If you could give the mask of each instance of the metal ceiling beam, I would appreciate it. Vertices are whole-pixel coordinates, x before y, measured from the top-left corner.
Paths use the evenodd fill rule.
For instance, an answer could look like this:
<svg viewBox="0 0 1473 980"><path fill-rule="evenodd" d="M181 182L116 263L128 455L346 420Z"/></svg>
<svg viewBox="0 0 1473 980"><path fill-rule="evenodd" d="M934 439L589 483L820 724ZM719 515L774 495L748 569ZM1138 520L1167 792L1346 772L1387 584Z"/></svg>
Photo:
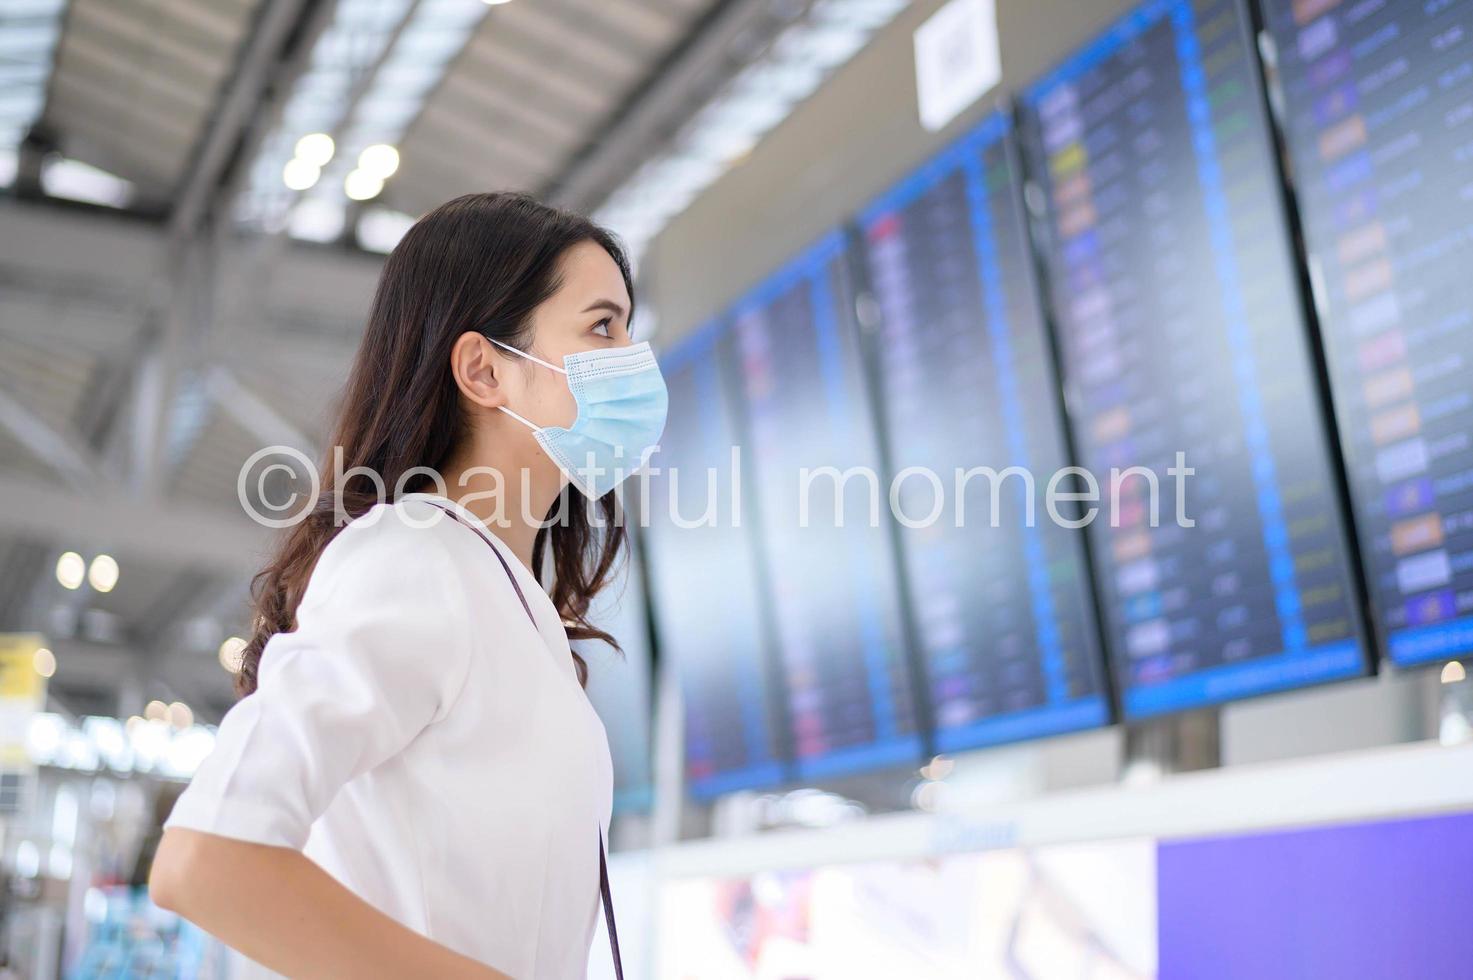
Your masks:
<svg viewBox="0 0 1473 980"><path fill-rule="evenodd" d="M271 87L280 80L280 70L303 41L311 42L329 19L333 0L266 0L229 84L210 116L211 122L176 197L177 202L169 221L170 233L177 238L191 236L212 204L230 165L240 154L247 135L262 106L268 101Z"/></svg>
<svg viewBox="0 0 1473 980"><path fill-rule="evenodd" d="M132 282L118 283L133 295L128 318L139 322L132 425L118 425L116 450L131 436L130 464L148 475L131 493L118 481L96 481L86 455L64 435L43 427L14 400L0 392L0 421L45 460L64 469L73 490L0 472L0 534L50 542L80 540L96 542L114 553L186 567L217 570L231 577L256 571L272 535L223 501L217 510L162 500L156 484L161 447L181 370L198 360L214 316L214 263L223 258L228 207L241 172L269 128L321 30L330 22L336 0L263 0L176 189L165 230ZM122 657L78 656L74 649L59 650L59 675L84 673L89 666L103 683L127 682L118 671L158 681L171 678L202 704L210 668L199 678L191 677L178 660L146 656L124 647ZM69 267L100 249L83 248L59 258ZM20 266L34 263L25 252L10 257Z"/></svg>
<svg viewBox="0 0 1473 980"><path fill-rule="evenodd" d="M314 452L316 442L273 408L268 402L242 383L233 373L224 368L216 367L209 372L206 378L207 390L215 405L238 423L264 446L288 446L310 454Z"/></svg>
<svg viewBox="0 0 1473 980"><path fill-rule="evenodd" d="M78 212L42 205L0 201L0 220L8 232L0 238L0 334L90 349L137 353L133 345L98 344L125 331L133 338L149 308L169 301L153 274L162 264L166 240L161 228L108 212ZM211 351L320 363L335 371L345 365L360 333L382 262L381 257L326 250L285 240L280 262L251 279L236 275L242 268L254 268L255 239L227 235L214 265L231 273L223 277L214 300L223 330L211 338Z"/></svg>
<svg viewBox="0 0 1473 980"><path fill-rule="evenodd" d="M103 471L94 454L81 438L71 433L58 430L35 414L24 404L4 390L0 388L0 424L37 457L57 472L73 489L84 491L95 489L104 481Z"/></svg>
<svg viewBox="0 0 1473 980"><path fill-rule="evenodd" d="M60 489L54 484L0 473L0 498L7 502L0 510L0 533L30 539L94 542L117 553L168 562L191 563L227 572L255 572L271 542L271 532L250 522L238 509L201 507L180 502L148 501L129 497L115 487L94 495Z"/></svg>
<svg viewBox="0 0 1473 980"><path fill-rule="evenodd" d="M233 196L244 162L252 156L269 128L267 118L279 113L290 83L298 77L317 37L330 22L337 0L265 0L232 75L210 117L210 122L176 195L177 204L169 217L165 262L159 273L163 301L149 310L143 334L148 348L142 353L129 433L135 491L144 496L157 492L169 422L180 395L179 378L189 359L188 344L206 334L214 312L211 304L215 267L226 226L219 213Z"/></svg>
<svg viewBox="0 0 1473 980"><path fill-rule="evenodd" d="M386 39L382 49L372 63L359 68L349 92L341 118L327 133L337 144L363 98L402 34L424 0L412 0ZM289 236L283 228L274 234L256 235L236 261L237 281L255 282L266 277L290 247ZM338 0L307 0L316 5L292 55L282 63L282 76L294 80L304 72L310 63L313 48L321 35L332 27ZM253 161L267 137L277 125L291 91L291 86L279 86L257 113L248 135L242 143L240 154L242 161ZM250 182L250 166L240 166L229 176L217 194L222 201L235 201ZM353 221L344 221L344 235L349 236ZM295 193L290 204L293 208L300 195Z"/></svg>
<svg viewBox="0 0 1473 980"><path fill-rule="evenodd" d="M152 699L180 699L190 706L198 723L217 724L220 716L216 704L231 702L231 677L219 666L216 657L196 651L174 651L152 655L132 645L107 645L76 639L50 639L50 643L57 660L57 672L51 683L51 695L62 705L68 705L71 693L113 689L120 703L112 710L119 718L142 712L146 701Z"/></svg>

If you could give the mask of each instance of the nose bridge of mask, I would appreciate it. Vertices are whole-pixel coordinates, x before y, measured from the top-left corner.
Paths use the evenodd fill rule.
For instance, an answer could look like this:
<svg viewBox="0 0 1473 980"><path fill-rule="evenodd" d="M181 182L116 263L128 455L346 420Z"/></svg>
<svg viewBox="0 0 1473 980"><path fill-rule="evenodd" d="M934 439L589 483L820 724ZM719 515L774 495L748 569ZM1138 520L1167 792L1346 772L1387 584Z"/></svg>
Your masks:
<svg viewBox="0 0 1473 980"><path fill-rule="evenodd" d="M655 359L648 341L626 347L576 352L565 357L566 368L558 366L492 338L488 338L493 343L519 356L526 358L567 376L570 389L582 412L589 386L621 376L643 373L656 364ZM538 433L546 427L536 425L506 406L499 406L502 410Z"/></svg>

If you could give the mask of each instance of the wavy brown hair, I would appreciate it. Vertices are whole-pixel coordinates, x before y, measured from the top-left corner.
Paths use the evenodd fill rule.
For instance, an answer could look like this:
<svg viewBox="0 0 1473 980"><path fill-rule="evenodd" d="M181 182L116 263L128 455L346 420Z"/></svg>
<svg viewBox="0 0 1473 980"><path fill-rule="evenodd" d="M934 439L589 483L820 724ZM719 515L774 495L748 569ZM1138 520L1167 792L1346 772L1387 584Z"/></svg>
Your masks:
<svg viewBox="0 0 1473 980"><path fill-rule="evenodd" d="M312 512L286 532L268 565L252 580L253 628L235 683L241 697L255 690L262 651L273 634L295 630L295 614L319 556L340 529L339 508L356 518L381 500L372 473L393 489L411 468L428 467L439 472L467 431L467 418L451 369L451 349L460 335L473 330L524 351L531 345L531 312L561 287L561 260L570 247L589 240L604 248L618 266L632 300L632 275L625 252L609 232L581 215L550 207L522 193L479 193L455 198L423 216L405 235L384 264L367 324L338 411L331 447L342 449L342 468L331 465L331 448L321 469L321 493ZM577 491L566 483L533 542L533 573L544 582L550 554L553 600L570 640L598 639L619 648L613 637L586 620L591 598L608 582L627 537L613 490L597 500L601 527L589 520L590 507L569 500ZM579 681L587 684L587 663L574 652ZM427 487L428 476L407 484L406 492ZM334 471L350 474L339 487L334 484Z"/></svg>

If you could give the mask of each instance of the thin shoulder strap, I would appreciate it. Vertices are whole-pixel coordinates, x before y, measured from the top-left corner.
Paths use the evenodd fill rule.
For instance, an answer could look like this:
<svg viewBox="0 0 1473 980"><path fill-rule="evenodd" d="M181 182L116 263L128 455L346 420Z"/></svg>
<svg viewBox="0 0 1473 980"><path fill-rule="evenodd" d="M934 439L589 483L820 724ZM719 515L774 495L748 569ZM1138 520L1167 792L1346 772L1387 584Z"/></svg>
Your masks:
<svg viewBox="0 0 1473 980"><path fill-rule="evenodd" d="M505 558L494 544L457 514L446 508L433 505L439 507L447 516L471 530L481 540L489 547L500 563L535 629L537 624L533 613L522 589Z"/></svg>
<svg viewBox="0 0 1473 980"><path fill-rule="evenodd" d="M623 980L623 973L607 867L606 854L601 823L598 828L600 884L600 893L611 950L616 980ZM522 589L505 558L492 542L452 511L438 505L432 505L440 508L446 515L469 529L488 546L496 556L511 583L535 630L537 623Z"/></svg>
<svg viewBox="0 0 1473 980"><path fill-rule="evenodd" d="M599 835L600 886L606 927L608 933L616 980L623 980L622 965L613 905L606 863L606 856L602 828L600 824Z"/></svg>

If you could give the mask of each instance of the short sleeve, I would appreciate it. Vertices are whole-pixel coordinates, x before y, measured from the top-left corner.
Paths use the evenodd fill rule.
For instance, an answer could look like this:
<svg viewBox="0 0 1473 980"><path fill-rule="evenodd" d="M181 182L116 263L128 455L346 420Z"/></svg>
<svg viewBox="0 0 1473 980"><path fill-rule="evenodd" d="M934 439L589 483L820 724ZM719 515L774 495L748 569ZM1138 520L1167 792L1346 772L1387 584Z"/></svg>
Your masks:
<svg viewBox="0 0 1473 980"><path fill-rule="evenodd" d="M463 588L449 550L434 527L417 527L401 520L393 508L383 507L376 520L351 523L324 550L297 611L297 630L272 637L263 650L256 691L234 705L219 725L215 745L165 823L249 841L302 849L313 824L343 785L401 752L422 730L447 712L463 687L470 661L468 613Z"/></svg>

